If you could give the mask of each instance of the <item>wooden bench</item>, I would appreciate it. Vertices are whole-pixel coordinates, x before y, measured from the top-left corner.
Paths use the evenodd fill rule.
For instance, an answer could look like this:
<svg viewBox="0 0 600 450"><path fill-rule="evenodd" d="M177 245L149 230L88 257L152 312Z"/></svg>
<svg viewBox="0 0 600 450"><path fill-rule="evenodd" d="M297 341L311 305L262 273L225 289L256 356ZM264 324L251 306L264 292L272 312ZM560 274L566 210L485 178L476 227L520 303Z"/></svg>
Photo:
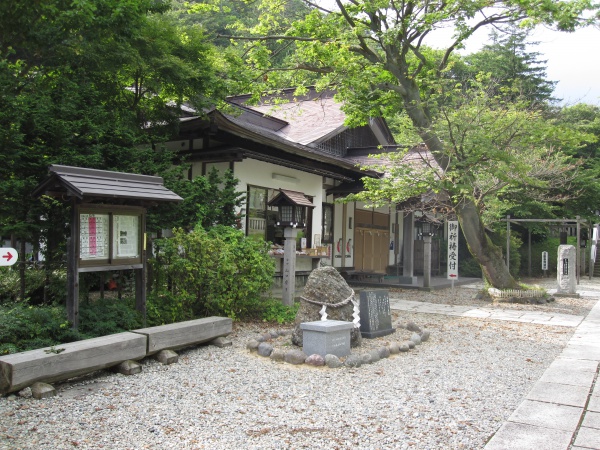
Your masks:
<svg viewBox="0 0 600 450"><path fill-rule="evenodd" d="M127 360L138 360L146 357L147 343L146 337L140 334L127 332L63 344L47 348L0 356L0 394L18 391L38 381L50 382L64 380L119 364Z"/></svg>
<svg viewBox="0 0 600 450"><path fill-rule="evenodd" d="M139 360L164 350L172 350L208 342L232 332L232 319L220 317L210 317L195 320L147 328L59 345L52 347L13 354L0 356L0 395L18 391L39 381L47 383L65 380L98 370L120 365L125 362Z"/></svg>
<svg viewBox="0 0 600 450"><path fill-rule="evenodd" d="M147 345L146 354L150 356L164 349L174 350L207 342L221 336L226 336L232 332L232 319L221 317L208 317L195 320L176 323L141 329L134 330L131 332L143 335L147 338Z"/></svg>

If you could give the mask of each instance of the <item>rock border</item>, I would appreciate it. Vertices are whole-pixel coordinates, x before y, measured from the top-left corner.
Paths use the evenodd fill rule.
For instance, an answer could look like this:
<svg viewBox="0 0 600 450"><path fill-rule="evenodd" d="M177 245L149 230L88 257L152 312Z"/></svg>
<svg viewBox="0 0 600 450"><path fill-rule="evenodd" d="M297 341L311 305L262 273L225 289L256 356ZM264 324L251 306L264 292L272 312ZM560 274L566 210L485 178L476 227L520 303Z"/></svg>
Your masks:
<svg viewBox="0 0 600 450"><path fill-rule="evenodd" d="M289 329L274 331L260 335L247 341L246 348L249 352L276 362L283 362L294 365L305 365L315 367L327 367L332 369L344 367L357 368L367 364L371 364L394 355L408 352L429 339L431 334L429 330L421 328L412 321L404 325L396 325L397 328L402 328L413 332L409 340L387 342L379 347L367 349L363 352L353 353L341 358L335 355L329 354L324 356L317 354L308 355L299 348L295 346L287 350L274 346L271 342L275 339L292 334L293 330Z"/></svg>

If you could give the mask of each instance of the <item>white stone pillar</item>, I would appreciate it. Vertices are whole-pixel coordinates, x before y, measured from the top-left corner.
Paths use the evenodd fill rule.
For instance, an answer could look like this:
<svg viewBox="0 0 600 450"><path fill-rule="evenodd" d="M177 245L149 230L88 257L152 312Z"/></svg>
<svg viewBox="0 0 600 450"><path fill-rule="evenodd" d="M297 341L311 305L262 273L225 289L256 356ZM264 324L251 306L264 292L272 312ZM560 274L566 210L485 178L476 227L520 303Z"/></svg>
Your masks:
<svg viewBox="0 0 600 450"><path fill-rule="evenodd" d="M557 279L558 285L557 290L557 294L576 294L577 276L577 267L576 250L574 246L570 245L559 245L558 249L557 272Z"/></svg>

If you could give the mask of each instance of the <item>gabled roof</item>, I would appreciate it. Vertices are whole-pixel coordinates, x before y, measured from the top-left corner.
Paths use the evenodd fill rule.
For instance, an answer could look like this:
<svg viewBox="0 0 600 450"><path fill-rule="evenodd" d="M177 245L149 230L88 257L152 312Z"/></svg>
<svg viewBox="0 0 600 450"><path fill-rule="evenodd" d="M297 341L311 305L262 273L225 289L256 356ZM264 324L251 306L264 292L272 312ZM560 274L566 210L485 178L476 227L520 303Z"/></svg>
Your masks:
<svg viewBox="0 0 600 450"><path fill-rule="evenodd" d="M51 165L49 168L50 176L35 189L32 195L39 196L47 192L54 193L62 193L82 199L103 198L113 198L137 200L164 201L183 201L181 197L164 187L162 177L92 169L59 165Z"/></svg>
<svg viewBox="0 0 600 450"><path fill-rule="evenodd" d="M302 145L313 146L334 135L342 132L347 128L344 124L346 117L342 109L343 105L334 99L335 92L328 90L318 92L311 86L304 95L298 96L294 95L295 89L286 89L276 94L262 96L257 105L247 105L250 95L244 95L229 97L228 102L262 114L267 117L284 121L285 125L276 130L276 134L285 139ZM385 122L373 120L369 126L380 131L375 133L379 140L379 144L393 144L393 139ZM241 120L246 121L246 115L242 113Z"/></svg>
<svg viewBox="0 0 600 450"><path fill-rule="evenodd" d="M299 206L309 207L313 208L316 206L301 192L282 189L279 189L279 193L272 199L268 203L269 206L277 206L284 202L290 203Z"/></svg>
<svg viewBox="0 0 600 450"><path fill-rule="evenodd" d="M377 145L393 145L393 138L383 119L374 119L366 126L351 130L344 126L345 117L340 104L334 100L334 93L330 91L318 92L313 88L309 88L306 95L296 97L293 89L284 90L273 95L262 97L258 105L248 105L251 95L229 96L227 100L240 114L230 114L213 108L204 117L182 118L178 138L184 146L197 140L203 139L203 146L186 150L194 160L223 160L238 161L244 158L250 158L300 170L350 183L365 176L379 176L379 172L361 170L355 159L345 156L350 146L371 145L377 154Z"/></svg>

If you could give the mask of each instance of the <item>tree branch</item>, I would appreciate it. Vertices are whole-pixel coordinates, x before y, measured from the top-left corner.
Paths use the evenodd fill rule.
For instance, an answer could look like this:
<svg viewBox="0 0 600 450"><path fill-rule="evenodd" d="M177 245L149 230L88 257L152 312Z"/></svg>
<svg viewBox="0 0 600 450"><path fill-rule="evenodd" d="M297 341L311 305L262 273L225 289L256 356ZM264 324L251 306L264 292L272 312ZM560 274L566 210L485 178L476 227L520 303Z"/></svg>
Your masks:
<svg viewBox="0 0 600 450"><path fill-rule="evenodd" d="M260 41L279 40L301 41L308 42L330 42L330 39L301 37L292 36L284 35L271 35L255 37L245 36L240 36L217 34L217 35L218 38L226 38L236 40Z"/></svg>

